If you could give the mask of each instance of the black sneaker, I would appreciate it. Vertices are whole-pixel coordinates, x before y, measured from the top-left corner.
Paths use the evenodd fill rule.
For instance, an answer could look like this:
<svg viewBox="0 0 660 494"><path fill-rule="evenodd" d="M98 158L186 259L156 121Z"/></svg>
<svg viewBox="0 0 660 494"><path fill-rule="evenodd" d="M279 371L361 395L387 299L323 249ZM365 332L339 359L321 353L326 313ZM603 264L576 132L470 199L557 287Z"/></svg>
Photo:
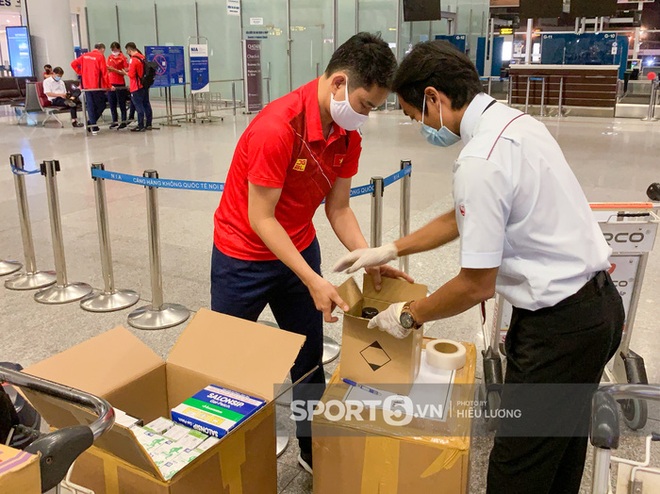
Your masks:
<svg viewBox="0 0 660 494"><path fill-rule="evenodd" d="M153 130L153 126L152 125L148 125L144 128L148 131L149 131Z"/></svg>
<svg viewBox="0 0 660 494"><path fill-rule="evenodd" d="M118 127L120 125L116 122L112 122L114 123L110 124L109 129L113 129Z"/></svg>
<svg viewBox="0 0 660 494"><path fill-rule="evenodd" d="M301 451L298 457L298 462L302 468L310 474L313 474L312 463L312 454Z"/></svg>
<svg viewBox="0 0 660 494"><path fill-rule="evenodd" d="M121 130L127 127L128 124L126 122L122 122L118 127L117 130Z"/></svg>
<svg viewBox="0 0 660 494"><path fill-rule="evenodd" d="M100 130L98 126L92 126L91 129L91 133L92 135L96 135L98 134Z"/></svg>
<svg viewBox="0 0 660 494"><path fill-rule="evenodd" d="M136 127L129 130L132 132L145 132L146 130L146 128L142 127Z"/></svg>
<svg viewBox="0 0 660 494"><path fill-rule="evenodd" d="M84 126L84 124L76 121L72 121L72 127L76 128L80 128Z"/></svg>

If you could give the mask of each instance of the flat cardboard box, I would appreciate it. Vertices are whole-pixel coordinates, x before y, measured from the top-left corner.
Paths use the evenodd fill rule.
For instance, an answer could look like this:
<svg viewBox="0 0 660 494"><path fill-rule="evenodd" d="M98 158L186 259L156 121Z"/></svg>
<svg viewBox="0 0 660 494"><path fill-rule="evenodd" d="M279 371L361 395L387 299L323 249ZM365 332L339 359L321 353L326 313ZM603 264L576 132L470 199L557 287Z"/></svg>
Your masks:
<svg viewBox="0 0 660 494"><path fill-rule="evenodd" d="M416 494L424 492L444 492L454 494L466 494L468 488L471 414L465 412L474 398L474 386L457 386L468 384L473 385L476 365L476 350L473 344L464 343L467 351L467 364L455 374L451 400L454 411L445 422L417 418L408 425L399 427L389 425L383 420L382 413L375 414L374 420L365 412L363 421L330 420L324 415L318 415L313 418L314 494ZM334 400L342 401L349 386L341 382L338 369L335 373L322 400L323 404Z"/></svg>
<svg viewBox="0 0 660 494"><path fill-rule="evenodd" d="M11 447L0 444L0 493L13 494L41 494L41 484L39 460L38 456L11 448Z"/></svg>
<svg viewBox="0 0 660 494"><path fill-rule="evenodd" d="M169 417L169 410L209 384L216 384L264 399L268 404L169 480L165 481L156 465L129 429L117 424L97 441L76 463L72 480L101 494L171 494L197 493L254 494L276 493L276 476L274 402L278 383L283 383L305 340L303 336L201 309L179 337L165 362L127 329L118 327L27 368L25 372L92 393L106 399L113 405L147 423L159 417ZM58 428L92 422L95 418L90 412L79 407L47 396L30 392L28 397L50 425Z"/></svg>
<svg viewBox="0 0 660 494"><path fill-rule="evenodd" d="M393 303L410 301L426 297L428 290L426 286L389 278L383 278L381 292L376 292L371 276L364 275L362 292L353 278L349 279L338 288L339 293L349 306L349 311L344 313L341 355L341 377L363 384L386 384L389 390L402 394L407 394L419 371L420 360L423 337L423 328L412 332L409 336L403 339L398 339L383 331L367 328L369 320L361 317L363 307L367 306L374 307L380 311L384 310Z"/></svg>

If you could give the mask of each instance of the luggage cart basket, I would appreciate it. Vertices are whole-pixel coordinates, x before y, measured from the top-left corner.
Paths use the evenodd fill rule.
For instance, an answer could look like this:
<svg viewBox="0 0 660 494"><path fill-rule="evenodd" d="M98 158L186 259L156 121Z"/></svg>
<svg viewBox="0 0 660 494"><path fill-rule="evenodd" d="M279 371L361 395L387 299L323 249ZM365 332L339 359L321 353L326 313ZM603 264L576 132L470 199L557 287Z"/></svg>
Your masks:
<svg viewBox="0 0 660 494"><path fill-rule="evenodd" d="M607 380L612 383L648 384L643 358L630 349L631 337L648 257L654 246L660 220L657 211L659 205L648 202L626 203L592 203L591 208L608 243L612 249L610 274L623 300L626 317L621 345L605 372ZM497 294L490 336L485 324L485 310L482 304L482 323L486 348L482 353L484 357L484 383L480 390L480 401L487 412L496 410L500 403L500 391L503 380L500 352L504 354L503 345L512 315L512 306ZM648 406L644 400L634 399L622 399L620 403L626 425L634 431L643 428L647 422ZM488 417L497 417L497 413L487 413L487 427L493 431L496 427L496 420Z"/></svg>
<svg viewBox="0 0 660 494"><path fill-rule="evenodd" d="M34 434L35 440L25 448L26 452L39 455L42 492L46 492L54 488L59 488L59 484L65 479L74 461L102 435L113 426L115 419L114 411L111 405L105 400L91 394L4 367L0 365L0 381L47 395L92 409L98 417L95 421L88 425L80 425L64 428L45 434L41 434L37 431L29 430L27 434ZM79 488L65 481L62 485L71 492L91 492L85 489Z"/></svg>
<svg viewBox="0 0 660 494"><path fill-rule="evenodd" d="M625 320L622 340L620 346L611 363L605 368L605 376L610 383L627 384L649 384L643 358L630 349L632 334L643 281L649 255L653 249L660 219L656 212L654 203L641 203L592 203L591 207L605 237L612 250L610 274L622 298L625 312ZM641 429L647 424L648 406L646 400L636 399L622 399L620 403L625 424L633 430Z"/></svg>
<svg viewBox="0 0 660 494"><path fill-rule="evenodd" d="M660 401L660 386L655 386L640 384L616 384L601 386L592 399L592 413L590 433L590 441L594 448L594 455L591 494L612 494L610 471L611 463L619 463L617 487L617 492L639 493L644 492L656 492L660 485L660 469L649 467L651 456L651 442L660 440L660 434L653 433L645 438L646 452L644 461L639 462L612 456L612 451L619 447L619 418L617 403L623 400L644 401L649 400Z"/></svg>

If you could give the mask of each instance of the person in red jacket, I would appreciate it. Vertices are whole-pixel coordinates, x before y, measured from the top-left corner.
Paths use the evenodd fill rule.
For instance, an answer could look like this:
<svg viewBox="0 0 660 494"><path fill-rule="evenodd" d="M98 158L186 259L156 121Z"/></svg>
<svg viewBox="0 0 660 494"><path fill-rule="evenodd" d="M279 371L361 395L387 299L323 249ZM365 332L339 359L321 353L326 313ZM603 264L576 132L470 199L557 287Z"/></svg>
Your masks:
<svg viewBox="0 0 660 494"><path fill-rule="evenodd" d="M138 126L130 130L133 132L141 132L147 130L152 130L152 108L149 99L149 89L142 86L141 79L144 73L144 63L145 57L137 48L135 42L130 42L125 45L127 53L131 58L128 71L129 81L129 88L131 95L131 99L137 111L138 122Z"/></svg>
<svg viewBox="0 0 660 494"><path fill-rule="evenodd" d="M128 68L128 62L121 50L120 44L116 41L111 44L111 54L107 59L107 64L109 75L109 81L114 89L107 93L112 119L111 129L115 128L122 129L127 126L127 118L126 103L129 95L125 87L125 75ZM121 113L121 123L118 122L118 118L117 105Z"/></svg>
<svg viewBox="0 0 660 494"><path fill-rule="evenodd" d="M76 73L82 77L82 89L111 89L112 87L109 81L106 61L104 56L105 46L103 43L97 43L92 51L83 54L71 63L71 66ZM105 108L107 99L104 91L91 91L86 93L86 99L88 115L88 131L95 135L98 133L99 129L97 125L97 120L102 114Z"/></svg>

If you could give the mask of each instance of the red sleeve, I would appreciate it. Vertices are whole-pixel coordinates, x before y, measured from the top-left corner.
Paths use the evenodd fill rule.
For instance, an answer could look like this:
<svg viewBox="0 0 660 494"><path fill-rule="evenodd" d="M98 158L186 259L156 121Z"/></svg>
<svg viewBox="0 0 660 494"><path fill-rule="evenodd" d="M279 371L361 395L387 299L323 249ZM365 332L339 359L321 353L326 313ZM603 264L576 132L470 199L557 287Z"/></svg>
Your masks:
<svg viewBox="0 0 660 494"><path fill-rule="evenodd" d="M107 66L105 57L101 56L98 59L98 67L100 71L101 75L101 80L102 88L110 89L112 87L109 81Z"/></svg>
<svg viewBox="0 0 660 494"><path fill-rule="evenodd" d="M136 58L138 57L133 57L130 64L129 63L129 68L128 72L129 78L133 79L137 79L137 64L141 62Z"/></svg>
<svg viewBox="0 0 660 494"><path fill-rule="evenodd" d="M357 174L360 155L361 155L361 142L362 138L358 131L348 131L349 140L346 154L342 163L338 176L342 178L350 178Z"/></svg>
<svg viewBox="0 0 660 494"><path fill-rule="evenodd" d="M247 176L249 182L255 185L274 188L282 188L284 183L291 158L294 142L294 133L288 124L261 119L252 128L248 137L247 152L248 171Z"/></svg>
<svg viewBox="0 0 660 494"><path fill-rule="evenodd" d="M79 57L70 63L71 67L78 75L82 75L81 64L82 66L81 57Z"/></svg>

